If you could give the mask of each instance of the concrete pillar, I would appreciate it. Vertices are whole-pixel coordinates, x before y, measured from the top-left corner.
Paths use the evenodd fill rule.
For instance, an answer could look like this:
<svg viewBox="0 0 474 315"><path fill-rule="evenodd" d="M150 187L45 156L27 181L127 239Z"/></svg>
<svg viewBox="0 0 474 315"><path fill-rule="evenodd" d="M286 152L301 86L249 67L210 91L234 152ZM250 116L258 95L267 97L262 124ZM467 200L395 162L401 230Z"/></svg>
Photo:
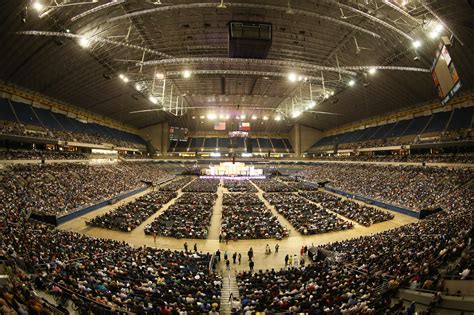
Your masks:
<svg viewBox="0 0 474 315"><path fill-rule="evenodd" d="M163 124L162 122L162 133L161 150L162 156L166 156L168 155L169 141L169 126L168 122L164 122Z"/></svg>
<svg viewBox="0 0 474 315"><path fill-rule="evenodd" d="M295 129L295 134L294 132L295 138L294 142L295 144L294 148L295 152L295 157L299 158L300 156L301 158L301 126L299 122L297 122L294 127Z"/></svg>

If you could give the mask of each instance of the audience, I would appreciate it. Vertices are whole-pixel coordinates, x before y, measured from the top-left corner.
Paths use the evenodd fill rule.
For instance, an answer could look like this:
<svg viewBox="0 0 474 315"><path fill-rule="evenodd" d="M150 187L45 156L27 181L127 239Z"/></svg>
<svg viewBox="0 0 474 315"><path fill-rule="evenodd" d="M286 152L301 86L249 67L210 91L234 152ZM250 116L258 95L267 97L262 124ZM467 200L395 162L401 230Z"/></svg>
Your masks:
<svg viewBox="0 0 474 315"><path fill-rule="evenodd" d="M420 154L400 155L396 154L390 155L346 155L316 156L315 159L318 160L343 161L377 162L397 162L420 163L426 162L427 163L450 163L467 164L465 163L474 164L474 154L470 153L440 153L438 154Z"/></svg>
<svg viewBox="0 0 474 315"><path fill-rule="evenodd" d="M37 150L0 150L0 160L55 160L80 160L87 159L88 155L84 153L77 152L61 151L51 151L43 150L45 151Z"/></svg>
<svg viewBox="0 0 474 315"><path fill-rule="evenodd" d="M300 193L301 196L320 204L323 208L339 214L367 227L373 224L390 220L394 218L392 214L372 207L364 206L358 203L348 200L342 200L342 198L326 193L317 191L319 192L308 192Z"/></svg>
<svg viewBox="0 0 474 315"><path fill-rule="evenodd" d="M231 205L223 205L222 216L221 234L225 240L251 239L266 238L272 238L281 239L288 236L288 231L280 224L278 220L264 204L262 201L256 199L256 195L243 193L226 197L224 197L226 204L237 198L241 201ZM231 194L224 194L226 196Z"/></svg>
<svg viewBox="0 0 474 315"><path fill-rule="evenodd" d="M187 176L183 177L178 177L174 180L171 182L170 182L159 188L160 191L169 191L173 192L177 191L182 188L194 179L191 178L193 177Z"/></svg>
<svg viewBox="0 0 474 315"><path fill-rule="evenodd" d="M209 193L185 193L176 200L175 204L172 205L150 224L145 227L145 234L156 234L169 237L182 238L186 238L207 239L208 231L213 208L217 195Z"/></svg>
<svg viewBox="0 0 474 315"><path fill-rule="evenodd" d="M251 181L255 184L261 189L266 192L288 192L295 191L295 189L284 183L283 182L272 179L254 179Z"/></svg>
<svg viewBox="0 0 474 315"><path fill-rule="evenodd" d="M161 206L177 196L177 193L163 192L152 192L152 193L142 196L135 200L103 215L98 216L87 222L85 224L97 227L128 232L132 231L149 217L158 211L161 207Z"/></svg>
<svg viewBox="0 0 474 315"><path fill-rule="evenodd" d="M437 205L453 188L468 182L471 177L471 169L457 168L425 167L405 166L388 166L353 164L339 164L323 165L310 167L299 173L309 180L315 182L328 180L330 186L340 190L368 197L401 206L418 210Z"/></svg>
<svg viewBox="0 0 474 315"><path fill-rule="evenodd" d="M352 224L350 222L340 219L335 215L314 204L309 203L307 200L297 195L289 193L286 194L273 193L269 194L264 194L264 196L275 208L282 215L294 226L297 231L304 235L312 235L334 231L338 231L352 228Z"/></svg>
<svg viewBox="0 0 474 315"><path fill-rule="evenodd" d="M246 192L248 193L257 192L257 189L253 186L249 180L224 180L224 188L225 188L230 192Z"/></svg>
<svg viewBox="0 0 474 315"><path fill-rule="evenodd" d="M144 185L142 180L156 182L170 176L159 169L157 165L145 163L124 163L116 165L94 165L61 163L59 164L31 164L13 165L0 170L1 184L1 190L6 196L0 201L0 205L8 208L13 204L18 205L19 209L27 213L33 212L43 214L63 214L79 208L94 204L113 197L121 193L132 190Z"/></svg>
<svg viewBox="0 0 474 315"><path fill-rule="evenodd" d="M190 184L184 188L183 187L183 192L205 192L216 193L220 182L220 180L216 179L196 179Z"/></svg>

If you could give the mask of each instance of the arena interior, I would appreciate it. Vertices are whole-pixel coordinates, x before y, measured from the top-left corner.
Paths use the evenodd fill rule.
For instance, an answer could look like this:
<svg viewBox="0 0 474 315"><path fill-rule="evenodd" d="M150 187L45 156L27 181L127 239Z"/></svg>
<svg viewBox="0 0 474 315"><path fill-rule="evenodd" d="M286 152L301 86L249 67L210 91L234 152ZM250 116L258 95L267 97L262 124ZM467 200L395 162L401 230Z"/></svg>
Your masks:
<svg viewBox="0 0 474 315"><path fill-rule="evenodd" d="M411 314L474 314L474 291L472 235L473 220L474 156L473 122L474 104L474 1L468 0L115 0L5 0L0 2L0 314Z"/></svg>

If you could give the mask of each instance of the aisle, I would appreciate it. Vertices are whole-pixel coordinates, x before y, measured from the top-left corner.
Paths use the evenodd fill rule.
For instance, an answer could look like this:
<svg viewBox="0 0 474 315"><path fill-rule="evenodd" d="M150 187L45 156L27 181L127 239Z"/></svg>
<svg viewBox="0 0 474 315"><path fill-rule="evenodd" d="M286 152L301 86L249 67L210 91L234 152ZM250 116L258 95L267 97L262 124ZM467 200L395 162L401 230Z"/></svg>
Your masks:
<svg viewBox="0 0 474 315"><path fill-rule="evenodd" d="M222 205L224 189L223 188L223 180L220 180L220 184L218 188L217 193L218 196L215 202L215 204L213 208L213 211L210 223L209 232L207 239L212 240L218 240L221 228L222 212Z"/></svg>

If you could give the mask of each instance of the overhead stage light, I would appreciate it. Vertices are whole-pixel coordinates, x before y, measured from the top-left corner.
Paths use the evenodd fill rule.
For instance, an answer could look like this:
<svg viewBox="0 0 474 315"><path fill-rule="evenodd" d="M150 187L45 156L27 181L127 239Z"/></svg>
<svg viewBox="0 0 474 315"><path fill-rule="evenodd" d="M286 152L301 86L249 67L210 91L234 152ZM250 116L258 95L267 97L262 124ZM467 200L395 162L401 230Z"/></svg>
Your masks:
<svg viewBox="0 0 474 315"><path fill-rule="evenodd" d="M288 80L291 82L296 82L298 80L298 76L294 73L289 73L288 76Z"/></svg>
<svg viewBox="0 0 474 315"><path fill-rule="evenodd" d="M252 120L256 120L257 118L257 116L256 115L252 115L251 118Z"/></svg>
<svg viewBox="0 0 474 315"><path fill-rule="evenodd" d="M348 84L348 85L352 87L353 86L355 85L355 79L354 81L353 79L349 81Z"/></svg>
<svg viewBox="0 0 474 315"><path fill-rule="evenodd" d="M377 69L375 68L370 68L368 71L368 72L370 75L374 75L377 71Z"/></svg>
<svg viewBox="0 0 474 315"><path fill-rule="evenodd" d="M32 8L37 11L40 12L44 9L44 5L39 1L34 1L32 4Z"/></svg>
<svg viewBox="0 0 474 315"><path fill-rule="evenodd" d="M156 78L161 80L165 78L163 77L165 77L163 73L159 72L157 73L156 74Z"/></svg>
<svg viewBox="0 0 474 315"><path fill-rule="evenodd" d="M186 78L190 78L192 73L191 72L190 70L184 70L182 73L183 77Z"/></svg>
<svg viewBox="0 0 474 315"><path fill-rule="evenodd" d="M90 39L84 36L80 37L79 41L79 45L84 48L88 48L89 47L91 42Z"/></svg>
<svg viewBox="0 0 474 315"><path fill-rule="evenodd" d="M153 96L149 96L150 103L151 102L154 104L158 104L158 100Z"/></svg>
<svg viewBox="0 0 474 315"><path fill-rule="evenodd" d="M208 119L211 120L215 120L217 117L218 116L214 113L209 113L207 116Z"/></svg>
<svg viewBox="0 0 474 315"><path fill-rule="evenodd" d="M280 121L281 120L281 116L280 115L276 115L278 116L275 116L274 120L275 118L275 121Z"/></svg>
<svg viewBox="0 0 474 315"><path fill-rule="evenodd" d="M293 111L292 116L294 118L296 118L300 116L301 114L302 113L298 110L294 110L296 111Z"/></svg>
<svg viewBox="0 0 474 315"><path fill-rule="evenodd" d="M265 121L267 121L269 119L268 116L266 116L266 115L261 118Z"/></svg>
<svg viewBox="0 0 474 315"><path fill-rule="evenodd" d="M416 49L420 47L421 47L422 43L421 40L414 40L412 43L413 47Z"/></svg>
<svg viewBox="0 0 474 315"><path fill-rule="evenodd" d="M240 117L241 120L245 120L246 119L246 115L245 114L241 114Z"/></svg>

